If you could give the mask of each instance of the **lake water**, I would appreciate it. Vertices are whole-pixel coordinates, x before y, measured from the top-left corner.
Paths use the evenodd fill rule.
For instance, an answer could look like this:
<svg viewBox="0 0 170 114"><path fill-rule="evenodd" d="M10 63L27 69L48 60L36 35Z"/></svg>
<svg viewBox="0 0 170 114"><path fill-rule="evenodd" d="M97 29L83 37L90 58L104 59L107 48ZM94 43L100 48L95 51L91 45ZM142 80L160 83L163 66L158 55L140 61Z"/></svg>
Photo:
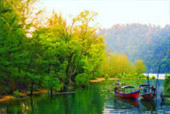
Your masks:
<svg viewBox="0 0 170 114"><path fill-rule="evenodd" d="M158 92L159 94L153 101L145 101L138 99L139 100L134 100L115 98L113 94L113 90L114 84L113 86L114 81L107 81L100 83L95 83L91 84L89 88L84 90L80 89L77 89L75 93L67 95L55 95L51 97L47 94L43 94L38 96L34 96L33 98L28 97L23 99L19 99L2 103L0 103L0 114L54 114L117 114L117 113L121 114L125 113L126 114L149 114L153 113L164 114L170 114L170 100L168 99L167 98L163 104L162 101L159 95L164 90L163 85L162 87L163 81L164 80L159 80L158 88ZM146 83L146 80L134 80L130 81L126 81L126 84L135 86L137 90L138 89L138 85ZM156 81L150 80L150 83L154 85Z"/></svg>

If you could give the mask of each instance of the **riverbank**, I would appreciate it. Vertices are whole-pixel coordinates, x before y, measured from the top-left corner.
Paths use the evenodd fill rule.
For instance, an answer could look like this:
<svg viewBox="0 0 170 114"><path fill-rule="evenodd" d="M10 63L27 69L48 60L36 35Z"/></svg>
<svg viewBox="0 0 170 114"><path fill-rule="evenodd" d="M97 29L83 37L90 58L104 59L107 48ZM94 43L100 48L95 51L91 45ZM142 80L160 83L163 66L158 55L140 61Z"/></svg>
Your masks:
<svg viewBox="0 0 170 114"><path fill-rule="evenodd" d="M18 97L17 97L10 95L5 95L0 98L0 102L3 102L8 101L13 99L22 98L27 97L25 96L30 96L30 92L28 90L26 93L18 92L22 95ZM37 91L33 91L33 95L38 95L50 92L47 90L39 90ZM76 92L74 91L70 91L66 92L54 92L53 95L57 95L68 94L73 94Z"/></svg>
<svg viewBox="0 0 170 114"><path fill-rule="evenodd" d="M27 92L20 92L19 91L20 95L19 97L16 97L12 95L4 95L1 97L0 98L0 102L4 102L7 101L18 98L22 98L30 95L30 91L25 91ZM39 90L37 91L33 91L33 95L39 94L46 93L49 91L47 90Z"/></svg>
<svg viewBox="0 0 170 114"><path fill-rule="evenodd" d="M105 81L97 83L91 83L88 89L76 89L76 92L72 94L66 95L53 95L53 97L50 97L50 94L46 93L41 95L30 97L19 98L15 99L5 102L0 103L0 114L8 114L6 113L15 114L47 114L63 114L71 112L75 113L80 114L83 112L83 114L101 114L105 112L116 113L120 112L125 113L133 113L131 112L137 113L135 114L142 113L148 113L149 110L152 110L153 113L157 113L154 111L158 110L158 114L160 112L165 113L170 110L169 109L169 105L170 101L166 97L164 104L161 104L160 94L157 100L149 101L140 100L140 98L137 100L131 100L130 99L130 103L117 98L118 97L114 97L114 95L112 91L114 86L112 81L103 82ZM147 80L141 80L124 80L120 81L135 87L136 89L140 84L144 83L147 83ZM165 92L163 88L163 80L159 80L160 84L158 93L159 95L162 91ZM139 107L135 107L134 105L130 104L132 101L132 103L137 102L139 105ZM152 80L150 84L152 85L155 84L156 80ZM134 112L135 110L139 111L141 112ZM162 106L163 108L160 107Z"/></svg>
<svg viewBox="0 0 170 114"><path fill-rule="evenodd" d="M90 80L91 83L100 82L107 80L133 80L146 79L144 78L111 78L107 79L103 78L96 78L96 80Z"/></svg>
<svg viewBox="0 0 170 114"><path fill-rule="evenodd" d="M22 96L17 97L10 95L5 95L0 98L0 102L8 101L13 99L25 97L30 95L30 91L25 91L27 92L20 92L20 95ZM145 78L110 78L106 80L111 80L109 81L114 80L116 80L114 81L119 80L136 80L147 79ZM94 80L90 80L91 83L95 83L104 81L107 79L103 78L97 78ZM46 93L49 91L47 90L37 90L39 91L34 91L33 94L34 95ZM57 92L53 94L65 94L68 93L66 94L71 93L76 93L74 92Z"/></svg>
<svg viewBox="0 0 170 114"><path fill-rule="evenodd" d="M17 98L16 97L8 95L4 95L6 96L2 96L0 99L0 102L8 101L9 100Z"/></svg>

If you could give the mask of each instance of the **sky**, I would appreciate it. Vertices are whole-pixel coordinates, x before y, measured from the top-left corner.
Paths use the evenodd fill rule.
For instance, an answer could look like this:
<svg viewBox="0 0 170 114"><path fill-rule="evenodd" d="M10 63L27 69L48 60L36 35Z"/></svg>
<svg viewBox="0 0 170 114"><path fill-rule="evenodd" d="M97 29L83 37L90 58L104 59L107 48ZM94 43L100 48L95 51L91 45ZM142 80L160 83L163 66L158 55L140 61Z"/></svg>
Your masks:
<svg viewBox="0 0 170 114"><path fill-rule="evenodd" d="M109 28L117 24L129 24L134 23L149 24L163 27L168 24L170 24L170 0L40 0L41 6L45 8L48 13L46 15L50 15L53 9L58 13L61 13L64 18L69 22L70 16L71 15L75 16L79 14L81 11L88 10L98 12L97 20L95 21L99 23L99 27L104 28Z"/></svg>

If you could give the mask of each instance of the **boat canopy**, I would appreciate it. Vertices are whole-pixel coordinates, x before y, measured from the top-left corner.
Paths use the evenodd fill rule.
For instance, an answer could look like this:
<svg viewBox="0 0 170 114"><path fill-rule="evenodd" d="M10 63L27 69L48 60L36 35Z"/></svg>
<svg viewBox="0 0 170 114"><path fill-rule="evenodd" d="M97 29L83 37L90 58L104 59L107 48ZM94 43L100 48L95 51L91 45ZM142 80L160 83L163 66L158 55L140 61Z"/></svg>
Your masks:
<svg viewBox="0 0 170 114"><path fill-rule="evenodd" d="M125 89L123 88L134 88L134 86L123 86L119 88Z"/></svg>

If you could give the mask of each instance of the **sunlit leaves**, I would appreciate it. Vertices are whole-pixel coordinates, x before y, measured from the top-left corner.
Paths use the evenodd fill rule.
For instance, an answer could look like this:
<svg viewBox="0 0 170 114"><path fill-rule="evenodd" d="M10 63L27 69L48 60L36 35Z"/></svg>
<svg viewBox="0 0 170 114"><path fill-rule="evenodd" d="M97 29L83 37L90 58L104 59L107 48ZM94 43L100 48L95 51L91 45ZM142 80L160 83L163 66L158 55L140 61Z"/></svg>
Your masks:
<svg viewBox="0 0 170 114"><path fill-rule="evenodd" d="M117 77L118 75L122 75L129 74L133 76L137 74L141 74L141 73L145 72L146 68L146 66L144 65L142 60L137 60L135 64L134 64L129 60L128 60L127 56L123 55L125 54L122 55L115 53L112 54L108 53L104 60L103 67L103 73L104 75L108 75L113 77Z"/></svg>
<svg viewBox="0 0 170 114"><path fill-rule="evenodd" d="M140 74L146 71L146 67L143 62L142 60L137 60L135 63L136 72L139 74Z"/></svg>

